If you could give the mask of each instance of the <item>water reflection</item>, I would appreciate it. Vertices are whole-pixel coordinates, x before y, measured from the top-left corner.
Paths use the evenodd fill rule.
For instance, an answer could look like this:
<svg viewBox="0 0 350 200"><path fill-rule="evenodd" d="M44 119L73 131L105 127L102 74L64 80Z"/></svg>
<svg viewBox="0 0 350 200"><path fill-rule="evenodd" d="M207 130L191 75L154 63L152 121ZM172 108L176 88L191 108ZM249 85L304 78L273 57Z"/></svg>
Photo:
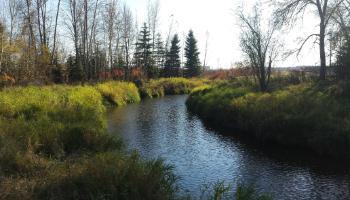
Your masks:
<svg viewBox="0 0 350 200"><path fill-rule="evenodd" d="M310 158L301 158L292 154L288 151L273 151L266 153L251 145L244 144L235 138L224 136L206 128L198 118L187 113L185 105L186 96L175 96L154 100L147 100L139 104L131 105L111 111L108 115L108 125L110 133L119 134L127 142L129 150L138 149L144 158L165 158L167 162L175 166L177 175L181 176L181 186L195 195L199 195L200 187L204 184L213 183L220 179L235 184L242 182L255 185L260 192L272 193L276 199L350 199L350 173L348 169L336 168L317 162L309 162Z"/></svg>

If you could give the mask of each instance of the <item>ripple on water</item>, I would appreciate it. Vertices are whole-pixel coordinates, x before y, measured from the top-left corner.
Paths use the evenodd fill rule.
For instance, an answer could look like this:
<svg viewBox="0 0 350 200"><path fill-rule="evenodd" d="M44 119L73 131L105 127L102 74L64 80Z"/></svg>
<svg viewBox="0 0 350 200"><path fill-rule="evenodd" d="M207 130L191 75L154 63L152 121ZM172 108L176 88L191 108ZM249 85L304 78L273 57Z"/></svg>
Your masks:
<svg viewBox="0 0 350 200"><path fill-rule="evenodd" d="M166 162L175 166L175 173L181 177L180 182L183 188L194 195L199 195L201 186L223 180L234 185L242 182L255 185L259 192L270 193L277 199L350 199L349 189L350 185L350 173L347 169L339 171L336 167L324 169L323 165L301 162L297 159L288 159L288 152L283 154L278 152L271 156L252 146L243 144L236 139L221 135L211 130L208 130L198 118L189 114L186 109L185 104L186 96L172 96L159 99L145 101L141 103L119 108L108 113L108 126L110 134L119 134L127 142L129 150L137 149L143 157L148 159L162 157Z"/></svg>

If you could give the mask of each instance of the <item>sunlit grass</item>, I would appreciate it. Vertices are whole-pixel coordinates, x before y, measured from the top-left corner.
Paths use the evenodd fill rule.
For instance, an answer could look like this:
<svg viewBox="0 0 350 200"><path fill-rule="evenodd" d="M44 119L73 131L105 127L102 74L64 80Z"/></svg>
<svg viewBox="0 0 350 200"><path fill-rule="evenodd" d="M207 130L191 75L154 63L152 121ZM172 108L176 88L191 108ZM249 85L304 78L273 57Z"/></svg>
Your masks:
<svg viewBox="0 0 350 200"><path fill-rule="evenodd" d="M193 89L197 87L202 86L208 82L207 80L201 79L196 79L176 78L163 78L159 79L151 80L145 83L144 84L141 88L141 95L144 97L152 98L157 97L161 97L167 95L186 94L190 93Z"/></svg>

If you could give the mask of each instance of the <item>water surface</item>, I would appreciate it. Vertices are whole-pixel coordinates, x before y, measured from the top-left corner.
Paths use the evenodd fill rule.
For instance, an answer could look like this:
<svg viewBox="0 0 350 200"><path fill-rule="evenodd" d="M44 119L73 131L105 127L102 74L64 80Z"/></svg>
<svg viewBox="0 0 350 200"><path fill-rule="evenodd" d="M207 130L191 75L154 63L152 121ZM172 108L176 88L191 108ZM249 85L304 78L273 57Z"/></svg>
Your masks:
<svg viewBox="0 0 350 200"><path fill-rule="evenodd" d="M175 167L175 173L181 177L180 182L182 188L195 196L200 195L200 189L205 184L213 184L219 180L234 184L240 183L253 184L259 192L270 193L276 199L350 199L350 172L347 167L327 162L320 162L311 156L294 155L290 152L277 149L266 151L252 145L240 142L237 138L230 137L206 128L199 118L188 113L185 104L187 96L171 96L159 99L147 100L139 104L135 104L116 109L108 113L108 125L110 134L119 134L126 142L130 151L134 149L138 150L143 158L149 159L161 157Z"/></svg>

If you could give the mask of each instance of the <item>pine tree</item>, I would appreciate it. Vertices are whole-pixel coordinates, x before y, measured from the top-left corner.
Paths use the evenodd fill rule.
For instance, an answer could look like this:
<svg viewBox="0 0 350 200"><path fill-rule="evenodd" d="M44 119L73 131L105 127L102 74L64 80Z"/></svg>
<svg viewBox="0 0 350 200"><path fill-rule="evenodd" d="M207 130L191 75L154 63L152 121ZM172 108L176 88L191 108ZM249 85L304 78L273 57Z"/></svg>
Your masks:
<svg viewBox="0 0 350 200"><path fill-rule="evenodd" d="M141 68L148 78L153 78L156 76L157 72L156 68L154 66L153 67L154 63L152 56L152 44L149 29L146 24L145 22L144 25L141 29L140 33L139 38L136 44L136 49L134 57L135 59L135 64Z"/></svg>
<svg viewBox="0 0 350 200"><path fill-rule="evenodd" d="M165 65L164 72L164 76L167 77L175 77L179 76L180 72L180 68L181 64L180 57L179 52L180 54L180 48L179 44L180 42L177 34L175 34L171 42L171 47L169 51L167 52Z"/></svg>
<svg viewBox="0 0 350 200"><path fill-rule="evenodd" d="M68 73L69 81L70 82L78 82L82 81L83 77L83 72L80 66L81 65L77 65L76 60L76 58L72 56L69 56L67 60L67 67L69 74Z"/></svg>
<svg viewBox="0 0 350 200"><path fill-rule="evenodd" d="M156 39L155 45L154 58L156 66L160 69L164 66L165 58L165 53L164 44L162 40L161 36L158 32Z"/></svg>
<svg viewBox="0 0 350 200"><path fill-rule="evenodd" d="M184 73L186 77L192 77L199 76L201 72L201 68L199 58L199 53L197 45L197 41L195 38L192 30L190 30L186 40L185 54L186 60L185 69Z"/></svg>

